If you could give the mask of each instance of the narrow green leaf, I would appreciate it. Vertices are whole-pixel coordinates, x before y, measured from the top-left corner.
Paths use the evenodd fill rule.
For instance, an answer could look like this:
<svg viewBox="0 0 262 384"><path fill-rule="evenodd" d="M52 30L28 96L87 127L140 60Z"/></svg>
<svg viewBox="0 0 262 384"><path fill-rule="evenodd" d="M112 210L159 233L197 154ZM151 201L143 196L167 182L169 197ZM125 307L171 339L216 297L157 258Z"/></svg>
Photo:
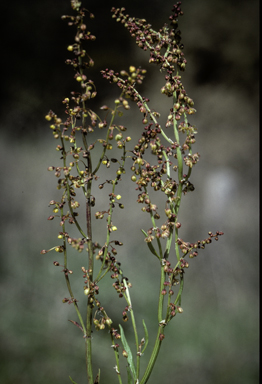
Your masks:
<svg viewBox="0 0 262 384"><path fill-rule="evenodd" d="M145 334L145 343L144 347L142 351L143 354L148 344L149 337L148 335L148 331L145 323L144 320L142 320Z"/></svg>
<svg viewBox="0 0 262 384"><path fill-rule="evenodd" d="M128 380L128 384L132 384L132 380L133 382L131 371L129 366L127 366L127 370Z"/></svg>
<svg viewBox="0 0 262 384"><path fill-rule="evenodd" d="M119 325L121 338L122 343L124 348L127 353L128 357L127 356L127 361L131 370L134 381L136 381L137 377L136 376L136 370L134 364L131 350L128 344L124 334L124 331L121 325Z"/></svg>
<svg viewBox="0 0 262 384"><path fill-rule="evenodd" d="M152 254L154 254L159 260L160 258L151 242L147 242L147 244ZM141 230L142 232L145 236L146 237L148 236L146 232L142 229Z"/></svg>
<svg viewBox="0 0 262 384"><path fill-rule="evenodd" d="M74 381L73 380L73 379L69 376L70 379L73 384L78 384Z"/></svg>

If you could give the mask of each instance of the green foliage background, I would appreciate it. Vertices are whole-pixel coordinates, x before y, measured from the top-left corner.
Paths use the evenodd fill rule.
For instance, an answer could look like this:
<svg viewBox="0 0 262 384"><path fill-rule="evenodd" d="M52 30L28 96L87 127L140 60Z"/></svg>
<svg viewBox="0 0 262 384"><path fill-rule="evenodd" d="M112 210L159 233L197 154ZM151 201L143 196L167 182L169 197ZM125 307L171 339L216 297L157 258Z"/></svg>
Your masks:
<svg viewBox="0 0 262 384"><path fill-rule="evenodd" d="M181 215L181 237L188 242L204 238L209 230L226 232L219 242L211 245L192 261L185 277L185 287L182 305L184 313L176 317L167 328L165 340L151 380L152 384L161 382L190 384L194 382L209 383L253 384L258 382L258 13L259 1L199 1L185 0L182 5L184 15L180 25L188 65L184 77L187 93L194 99L197 112L193 121L198 128L196 149L201 155L201 161L191 176L196 191L183 199ZM58 228L55 223L46 220L50 213L48 203L57 196L55 177L46 171L48 165L58 165L59 161L52 136L44 118L49 109L62 113L61 101L75 86L70 69L63 64L67 57L66 46L71 43L74 33L60 17L71 12L69 1L57 2L50 1L32 2L27 0L23 2L13 1L2 6L6 33L2 35L2 61L5 65L1 80L2 95L0 104L1 118L1 252L0 287L1 291L0 354L0 381L4 384L44 383L57 384L69 382L69 375L79 384L85 382L84 347L81 333L66 320L76 318L72 307L62 303L62 298L67 295L63 275L51 263L58 255L40 255L40 250L55 245ZM125 6L130 15L147 18L157 29L166 21L173 3L166 1L118 1L90 1L86 7L96 15L95 21L90 23L90 29L97 37L97 41L88 47L97 67L89 76L96 81L98 89L97 106L108 103L108 98L117 96L117 90L100 78L98 70L108 67L116 70L127 69L129 65L140 65L148 68L149 74L143 88L144 95L150 97L151 105L164 114L166 99L160 93L161 77L155 68L148 67L148 56L140 51L123 27L111 19L111 6ZM157 262L148 255L140 228L147 229L146 215L141 214L139 206L133 207L136 196L131 184L123 183L129 187L123 192L124 216L118 218L118 237L126 246L121 257L122 264L133 284L132 299L141 327L143 317L149 329L149 336L153 334L155 327L156 304L152 295L158 291ZM117 379L113 368L114 362L106 332L94 334L96 369L102 367L101 383L116 383ZM108 297L101 295L101 302L106 299L117 325L120 321L124 303L115 303L116 296L112 287ZM132 117L131 136L135 138L140 128L140 116L132 104L132 110L123 117L123 124L128 125ZM75 254L74 259L75 269L82 265L84 256ZM120 228L130 227L127 236ZM127 338L130 323L125 324ZM100 226L96 231L98 235L103 230ZM79 298L83 294L80 285Z"/></svg>

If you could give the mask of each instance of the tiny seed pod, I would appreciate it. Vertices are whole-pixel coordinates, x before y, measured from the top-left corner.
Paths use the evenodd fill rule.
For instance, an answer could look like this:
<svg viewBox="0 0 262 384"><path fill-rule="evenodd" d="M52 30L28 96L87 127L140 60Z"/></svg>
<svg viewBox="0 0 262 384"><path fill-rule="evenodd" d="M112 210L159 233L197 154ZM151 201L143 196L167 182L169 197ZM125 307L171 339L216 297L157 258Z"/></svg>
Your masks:
<svg viewBox="0 0 262 384"><path fill-rule="evenodd" d="M115 140L117 141L121 140L123 136L122 133L119 133L115 135Z"/></svg>
<svg viewBox="0 0 262 384"><path fill-rule="evenodd" d="M105 321L108 326L109 326L113 323L111 319L109 318L108 317Z"/></svg>
<svg viewBox="0 0 262 384"><path fill-rule="evenodd" d="M143 165L144 162L142 158L136 158L138 159L134 162L139 165Z"/></svg>
<svg viewBox="0 0 262 384"><path fill-rule="evenodd" d="M102 122L101 121L98 125L98 128L101 129L104 127L104 123Z"/></svg>

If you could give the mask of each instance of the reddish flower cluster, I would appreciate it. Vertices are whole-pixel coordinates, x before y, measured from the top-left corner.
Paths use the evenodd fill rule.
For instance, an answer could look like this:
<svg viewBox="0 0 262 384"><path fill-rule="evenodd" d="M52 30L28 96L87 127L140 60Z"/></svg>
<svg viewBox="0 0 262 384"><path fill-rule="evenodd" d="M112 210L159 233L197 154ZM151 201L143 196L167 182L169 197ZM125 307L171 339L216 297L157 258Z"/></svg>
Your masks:
<svg viewBox="0 0 262 384"><path fill-rule="evenodd" d="M181 2L177 2L172 9L173 14L169 17L171 26L170 30L165 23L164 27L157 32L153 30L151 25L147 23L145 19L137 19L125 14L125 8L112 8L113 16L117 22L121 22L129 31L132 37L135 37L137 45L145 51L150 50L150 63L160 64L162 69L167 69L168 73L171 74L175 71L176 64L181 70L185 70L186 62L182 51L183 47L181 43L181 32L178 30L177 17L184 15L180 8ZM160 54L163 49L170 54Z"/></svg>

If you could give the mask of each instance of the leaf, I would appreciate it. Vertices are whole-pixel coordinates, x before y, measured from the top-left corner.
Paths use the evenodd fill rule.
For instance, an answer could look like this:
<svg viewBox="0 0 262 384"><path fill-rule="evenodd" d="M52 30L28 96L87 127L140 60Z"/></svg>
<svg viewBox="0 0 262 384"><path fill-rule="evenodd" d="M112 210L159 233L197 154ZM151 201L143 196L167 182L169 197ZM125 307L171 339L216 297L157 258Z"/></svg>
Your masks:
<svg viewBox="0 0 262 384"><path fill-rule="evenodd" d="M128 380L128 384L132 384L132 378L131 371L129 366L127 366L127 370Z"/></svg>
<svg viewBox="0 0 262 384"><path fill-rule="evenodd" d="M144 347L142 351L143 354L148 344L148 338L149 340L148 331L146 325L144 321L145 320L142 320L145 334L145 343Z"/></svg>
<svg viewBox="0 0 262 384"><path fill-rule="evenodd" d="M70 379L73 384L78 384L74 381L73 380L73 379L69 376Z"/></svg>
<svg viewBox="0 0 262 384"><path fill-rule="evenodd" d="M159 260L160 258L151 242L147 242L147 244L152 254L154 254ZM145 236L146 237L148 236L146 232L142 229L141 230L142 232Z"/></svg>
<svg viewBox="0 0 262 384"><path fill-rule="evenodd" d="M131 350L128 344L124 334L124 331L121 325L119 325L121 337L121 340L125 350L126 351L128 356L127 359L130 369L131 370L134 381L136 381L137 377L136 376L136 372L134 364ZM128 382L129 384L129 381Z"/></svg>
<svg viewBox="0 0 262 384"><path fill-rule="evenodd" d="M83 332L84 332L83 329L79 324L80 323L76 323L78 322L71 320L67 320L73 323L75 325Z"/></svg>

